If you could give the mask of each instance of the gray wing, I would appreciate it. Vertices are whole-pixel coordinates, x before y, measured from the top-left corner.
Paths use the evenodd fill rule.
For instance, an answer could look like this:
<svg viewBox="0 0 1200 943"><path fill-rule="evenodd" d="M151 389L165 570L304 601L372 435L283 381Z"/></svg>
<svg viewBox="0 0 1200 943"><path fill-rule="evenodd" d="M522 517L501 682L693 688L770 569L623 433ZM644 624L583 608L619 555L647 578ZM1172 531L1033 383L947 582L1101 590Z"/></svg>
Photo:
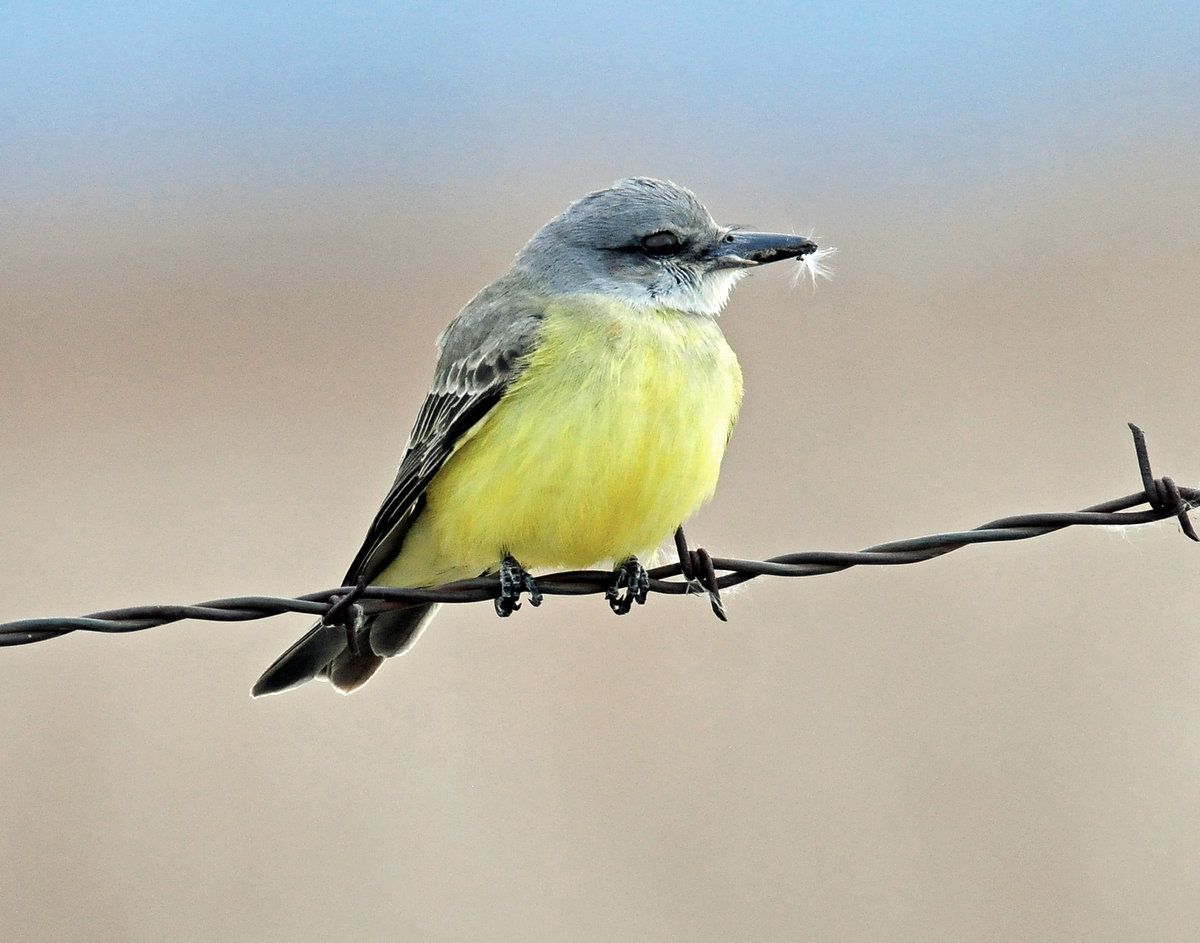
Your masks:
<svg viewBox="0 0 1200 943"><path fill-rule="evenodd" d="M352 585L363 579L372 580L394 560L408 530L423 506L426 488L466 434L497 404L513 381L522 373L542 320L544 307L535 296L506 290L502 280L480 293L451 323L438 340L439 356L434 381L414 424L397 476L347 573L344 584Z"/></svg>

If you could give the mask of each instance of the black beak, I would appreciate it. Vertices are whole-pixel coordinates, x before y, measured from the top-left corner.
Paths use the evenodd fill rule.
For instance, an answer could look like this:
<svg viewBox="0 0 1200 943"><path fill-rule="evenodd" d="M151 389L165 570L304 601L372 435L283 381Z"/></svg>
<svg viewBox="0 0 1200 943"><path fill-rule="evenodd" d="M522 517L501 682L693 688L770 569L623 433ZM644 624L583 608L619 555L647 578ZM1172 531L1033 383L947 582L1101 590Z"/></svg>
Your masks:
<svg viewBox="0 0 1200 943"><path fill-rule="evenodd" d="M713 256L721 261L724 266L737 267L760 265L791 258L802 258L817 250L818 246L808 238L792 235L735 230L728 233L712 252Z"/></svg>

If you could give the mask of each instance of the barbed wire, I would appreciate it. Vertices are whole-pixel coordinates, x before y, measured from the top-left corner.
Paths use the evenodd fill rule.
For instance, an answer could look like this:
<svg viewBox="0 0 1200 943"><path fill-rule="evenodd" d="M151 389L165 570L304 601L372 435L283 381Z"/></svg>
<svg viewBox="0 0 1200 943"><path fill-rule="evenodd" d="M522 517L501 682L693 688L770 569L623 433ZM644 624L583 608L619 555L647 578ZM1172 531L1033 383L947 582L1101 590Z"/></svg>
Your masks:
<svg viewBox="0 0 1200 943"><path fill-rule="evenodd" d="M878 544L856 552L813 551L789 553L758 561L713 556L703 549L689 549L681 529L675 534L679 561L647 570L649 592L672 595L707 593L716 616L726 619L719 591L762 576L795 577L834 573L856 566L888 566L923 562L972 544L1029 539L1074 526L1133 526L1176 517L1186 537L1200 541L1187 513L1200 505L1200 490L1177 486L1171 478L1153 476L1143 431L1130 422L1144 490L1072 512L1036 513L999 518L967 531L944 533ZM35 643L78 631L114 633L135 632L188 619L223 622L250 621L294 611L320 617L327 624L341 624L357 601L372 600L372 609L397 608L424 603L467 603L498 599L502 592L496 577L480 577L429 588L397 588L377 586L344 586L295 597L246 596L207 601L193 605L151 605L101 611L81 617L32 618L0 624L0 647ZM570 596L605 593L616 611L628 611L630 596L614 602L614 572L605 570L581 570L538 576L535 583L542 594ZM1145 503L1149 509L1136 512L1128 510Z"/></svg>

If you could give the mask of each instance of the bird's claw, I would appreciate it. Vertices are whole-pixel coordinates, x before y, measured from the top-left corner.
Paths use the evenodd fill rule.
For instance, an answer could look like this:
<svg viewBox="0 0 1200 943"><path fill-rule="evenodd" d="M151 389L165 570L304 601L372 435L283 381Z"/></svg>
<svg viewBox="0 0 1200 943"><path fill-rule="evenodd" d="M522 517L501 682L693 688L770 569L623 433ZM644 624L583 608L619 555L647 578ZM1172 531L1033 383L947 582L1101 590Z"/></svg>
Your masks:
<svg viewBox="0 0 1200 943"><path fill-rule="evenodd" d="M522 592L528 593L530 603L535 607L540 606L543 596L534 579L511 555L506 555L501 562L499 572L500 594L495 601L495 609L498 616L507 617L520 608L520 596Z"/></svg>
<svg viewBox="0 0 1200 943"><path fill-rule="evenodd" d="M649 578L647 572L636 557L629 557L616 570L613 584L606 590L605 597L614 613L618 615L628 614L635 602L639 605L645 604L649 590Z"/></svg>

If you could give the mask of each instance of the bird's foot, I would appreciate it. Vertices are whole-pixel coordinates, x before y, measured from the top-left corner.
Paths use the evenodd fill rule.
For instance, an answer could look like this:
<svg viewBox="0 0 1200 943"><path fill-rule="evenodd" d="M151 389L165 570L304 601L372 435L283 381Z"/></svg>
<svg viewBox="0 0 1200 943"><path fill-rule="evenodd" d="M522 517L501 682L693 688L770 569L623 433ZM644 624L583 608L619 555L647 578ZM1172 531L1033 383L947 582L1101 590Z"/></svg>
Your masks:
<svg viewBox="0 0 1200 943"><path fill-rule="evenodd" d="M635 602L639 605L645 604L649 590L649 578L647 572L636 557L629 557L615 571L613 584L606 590L605 597L614 613L618 615L628 614Z"/></svg>
<svg viewBox="0 0 1200 943"><path fill-rule="evenodd" d="M535 607L540 606L543 596L534 579L511 555L505 555L501 562L499 571L500 595L495 601L495 609L498 616L507 617L520 608L520 596L523 591L529 594L529 602Z"/></svg>

